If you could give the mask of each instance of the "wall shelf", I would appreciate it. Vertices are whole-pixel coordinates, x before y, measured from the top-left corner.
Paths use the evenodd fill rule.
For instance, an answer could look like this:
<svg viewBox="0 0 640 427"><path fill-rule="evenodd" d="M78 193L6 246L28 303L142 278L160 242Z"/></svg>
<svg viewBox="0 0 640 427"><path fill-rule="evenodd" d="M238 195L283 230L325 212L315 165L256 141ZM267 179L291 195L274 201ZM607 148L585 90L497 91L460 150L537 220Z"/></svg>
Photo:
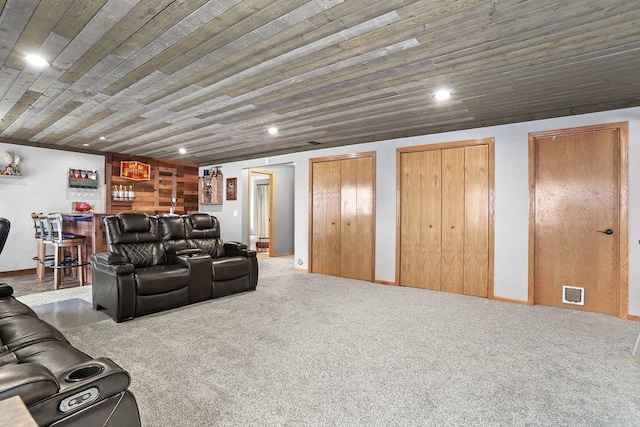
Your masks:
<svg viewBox="0 0 640 427"><path fill-rule="evenodd" d="M97 189L99 186L99 182L97 173L94 169L93 171L78 169L71 169L70 167L68 177L68 185L70 188L74 188Z"/></svg>

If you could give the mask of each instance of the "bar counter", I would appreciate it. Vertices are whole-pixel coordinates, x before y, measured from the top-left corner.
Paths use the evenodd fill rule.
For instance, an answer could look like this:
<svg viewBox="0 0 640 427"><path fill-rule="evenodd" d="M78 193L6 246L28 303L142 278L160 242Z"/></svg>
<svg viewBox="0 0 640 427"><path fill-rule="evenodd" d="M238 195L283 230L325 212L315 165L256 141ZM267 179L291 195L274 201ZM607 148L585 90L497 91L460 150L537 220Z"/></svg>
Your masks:
<svg viewBox="0 0 640 427"><path fill-rule="evenodd" d="M90 263L92 254L107 251L105 230L102 219L109 214L99 213L66 213L62 214L63 220L63 231L86 236L85 259ZM87 284L91 284L92 280L91 266L89 264L84 267L85 273L85 280Z"/></svg>

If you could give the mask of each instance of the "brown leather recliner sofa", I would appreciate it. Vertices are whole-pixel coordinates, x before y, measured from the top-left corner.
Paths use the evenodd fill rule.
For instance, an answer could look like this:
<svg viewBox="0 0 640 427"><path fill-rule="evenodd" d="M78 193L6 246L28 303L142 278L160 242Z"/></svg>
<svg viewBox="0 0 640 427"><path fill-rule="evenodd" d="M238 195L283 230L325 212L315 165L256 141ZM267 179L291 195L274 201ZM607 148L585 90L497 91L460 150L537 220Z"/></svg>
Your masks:
<svg viewBox="0 0 640 427"><path fill-rule="evenodd" d="M105 308L116 322L118 322L147 314L257 288L258 268L255 251L249 251L244 244L221 241L218 220L211 215L199 213L184 216L172 215L150 216L143 213L127 212L104 218L109 251L92 255L92 274L93 304L95 309Z"/></svg>
<svg viewBox="0 0 640 427"><path fill-rule="evenodd" d="M136 400L128 389L130 382L129 374L108 358L94 358L73 347L58 329L38 318L33 310L13 297L13 289L8 285L0 284L0 400L19 395L39 426L102 426L110 427L140 426L140 419ZM0 252L4 243L2 236L8 234L8 221L0 217Z"/></svg>

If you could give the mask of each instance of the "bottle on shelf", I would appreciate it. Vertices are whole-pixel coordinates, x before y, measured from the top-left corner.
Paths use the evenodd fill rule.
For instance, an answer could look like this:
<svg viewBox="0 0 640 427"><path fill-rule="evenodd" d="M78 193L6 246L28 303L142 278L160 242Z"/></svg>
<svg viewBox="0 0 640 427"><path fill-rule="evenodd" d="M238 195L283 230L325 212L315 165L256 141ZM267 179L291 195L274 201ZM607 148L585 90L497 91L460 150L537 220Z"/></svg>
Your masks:
<svg viewBox="0 0 640 427"><path fill-rule="evenodd" d="M125 195L123 186L122 183L119 187L118 192L118 200L125 200Z"/></svg>
<svg viewBox="0 0 640 427"><path fill-rule="evenodd" d="M131 184L129 185L128 196L128 200L133 201L134 197L134 189L133 184Z"/></svg>
<svg viewBox="0 0 640 427"><path fill-rule="evenodd" d="M114 185L113 187L112 196L112 200L118 200L118 196L119 197L117 185Z"/></svg>

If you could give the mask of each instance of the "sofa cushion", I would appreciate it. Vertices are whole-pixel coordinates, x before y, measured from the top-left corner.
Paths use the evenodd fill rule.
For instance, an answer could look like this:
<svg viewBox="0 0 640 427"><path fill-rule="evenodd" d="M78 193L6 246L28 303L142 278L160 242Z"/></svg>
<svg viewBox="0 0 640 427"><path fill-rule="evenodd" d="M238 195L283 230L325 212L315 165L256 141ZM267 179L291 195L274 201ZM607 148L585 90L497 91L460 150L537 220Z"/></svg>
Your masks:
<svg viewBox="0 0 640 427"><path fill-rule="evenodd" d="M13 352L20 363L33 363L41 365L45 367L53 373L61 372L83 363L93 360L93 358L70 345L68 342L56 341L44 341L29 345Z"/></svg>
<svg viewBox="0 0 640 427"><path fill-rule="evenodd" d="M231 257L217 258L212 261L213 267L214 282L234 279L243 276L248 275L250 270L249 257Z"/></svg>
<svg viewBox="0 0 640 427"><path fill-rule="evenodd" d="M190 276L189 269L178 265L163 265L137 269L135 270L136 279L136 295L155 295L179 289L188 285L190 281Z"/></svg>
<svg viewBox="0 0 640 427"><path fill-rule="evenodd" d="M0 318L9 317L19 315L28 315L34 317L38 317L33 310L24 304L18 301L13 297L5 297L0 300Z"/></svg>
<svg viewBox="0 0 640 427"><path fill-rule="evenodd" d="M37 342L49 340L53 340L66 341L61 332L51 325L37 318L30 315L18 315L0 319L0 339L3 345L12 351Z"/></svg>

